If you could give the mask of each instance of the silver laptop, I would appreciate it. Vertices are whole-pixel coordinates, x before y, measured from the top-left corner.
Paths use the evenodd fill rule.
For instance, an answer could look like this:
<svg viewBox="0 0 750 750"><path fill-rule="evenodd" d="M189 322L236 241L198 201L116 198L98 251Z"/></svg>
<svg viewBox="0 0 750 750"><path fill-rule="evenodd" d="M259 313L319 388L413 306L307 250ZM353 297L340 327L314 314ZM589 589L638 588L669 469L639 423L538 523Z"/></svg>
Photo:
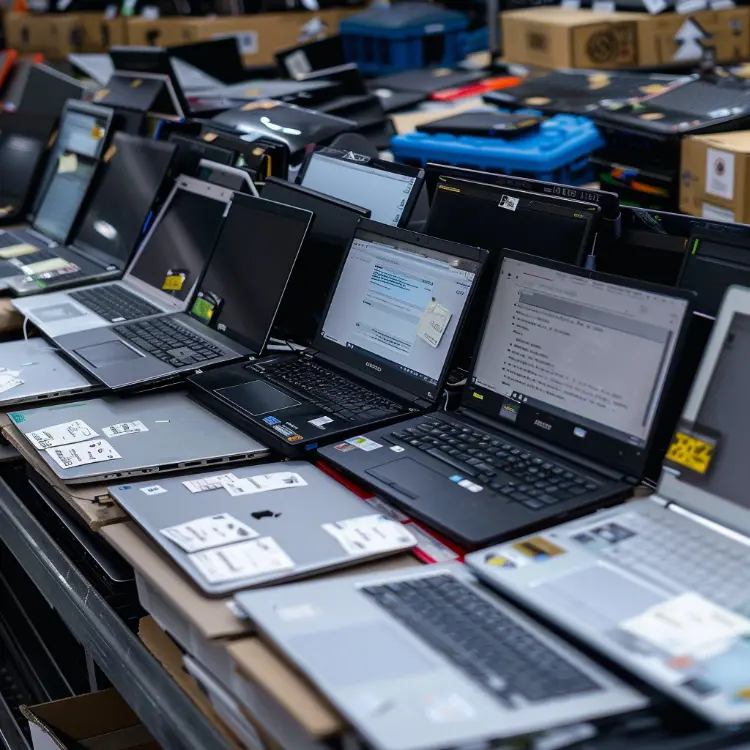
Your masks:
<svg viewBox="0 0 750 750"><path fill-rule="evenodd" d="M263 634L301 670L376 750L435 750L525 735L554 727L635 710L646 705L646 699L484 588L464 565L449 563L329 580L320 580L240 593L234 598Z"/></svg>
<svg viewBox="0 0 750 750"><path fill-rule="evenodd" d="M164 206L144 239L121 280L115 282L93 285L70 291L47 294L13 301L14 307L31 321L49 338L149 317L166 312L179 312L184 310L206 267L226 210L234 192L230 189L187 177L180 176Z"/></svg>
<svg viewBox="0 0 750 750"><path fill-rule="evenodd" d="M750 370L750 289L731 287L727 292L667 456L655 495L468 556L467 562L489 584L514 597L631 670L646 681L714 723L750 722L750 465L747 452L747 426L750 422L747 375Z"/></svg>
<svg viewBox="0 0 750 750"><path fill-rule="evenodd" d="M321 571L344 567L407 550L416 544L415 537L399 522L377 513L341 484L308 462L292 461L250 466L198 474L110 487L109 492L120 505L206 594L217 596L247 588L290 580Z"/></svg>
<svg viewBox="0 0 750 750"><path fill-rule="evenodd" d="M10 412L9 416L31 446L35 447L49 467L61 481L70 484L116 481L129 477L168 472L210 465L219 469L225 464L258 459L269 455L267 448L194 402L184 392L154 392L126 399L112 397Z"/></svg>
<svg viewBox="0 0 750 750"><path fill-rule="evenodd" d="M6 409L15 405L55 399L103 390L101 385L69 364L55 348L41 338L32 338L27 341L23 340L0 343L0 409Z"/></svg>

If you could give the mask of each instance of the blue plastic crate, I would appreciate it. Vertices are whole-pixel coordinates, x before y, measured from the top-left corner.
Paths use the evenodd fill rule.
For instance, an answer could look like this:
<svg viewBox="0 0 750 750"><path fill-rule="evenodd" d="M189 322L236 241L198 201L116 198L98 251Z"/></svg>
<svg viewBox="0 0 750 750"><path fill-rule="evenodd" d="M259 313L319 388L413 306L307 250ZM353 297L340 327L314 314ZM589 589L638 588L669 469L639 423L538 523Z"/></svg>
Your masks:
<svg viewBox="0 0 750 750"><path fill-rule="evenodd" d="M391 141L391 150L396 161L424 166L428 161L513 175L532 177L536 179L574 185L590 182L594 175L589 165L589 156L596 150L604 146L604 140L592 121L584 117L560 114L544 120L539 131L511 139L412 133L394 136Z"/></svg>
<svg viewBox="0 0 750 750"><path fill-rule="evenodd" d="M392 6L375 6L341 21L339 27L347 59L351 62L356 62L365 75L383 76L407 70L429 67L453 67L464 58L467 48L468 17L457 11L447 10L431 3L419 2L405 2Z"/></svg>

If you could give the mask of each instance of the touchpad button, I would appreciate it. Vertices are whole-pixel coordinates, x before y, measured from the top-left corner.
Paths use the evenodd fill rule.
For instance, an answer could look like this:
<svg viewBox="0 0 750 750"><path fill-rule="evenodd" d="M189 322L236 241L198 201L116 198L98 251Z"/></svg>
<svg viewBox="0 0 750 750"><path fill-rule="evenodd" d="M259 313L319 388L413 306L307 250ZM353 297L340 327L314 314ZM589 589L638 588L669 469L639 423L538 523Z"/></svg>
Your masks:
<svg viewBox="0 0 750 750"><path fill-rule="evenodd" d="M256 380L251 382L219 389L217 391L221 396L251 415L257 416L299 405L300 402L262 380Z"/></svg>
<svg viewBox="0 0 750 750"><path fill-rule="evenodd" d="M96 368L105 367L120 363L138 359L142 356L132 349L119 341L113 341L84 347L74 350L76 354L85 360L91 365Z"/></svg>

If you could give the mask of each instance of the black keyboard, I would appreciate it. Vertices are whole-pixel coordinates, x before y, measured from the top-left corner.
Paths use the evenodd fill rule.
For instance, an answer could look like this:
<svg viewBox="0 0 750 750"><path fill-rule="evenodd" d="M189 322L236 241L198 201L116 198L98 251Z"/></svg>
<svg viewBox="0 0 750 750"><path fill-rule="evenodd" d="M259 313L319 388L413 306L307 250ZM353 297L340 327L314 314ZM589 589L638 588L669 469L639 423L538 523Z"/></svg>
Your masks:
<svg viewBox="0 0 750 750"><path fill-rule="evenodd" d="M524 446L513 445L506 440L467 426L457 426L433 417L427 417L417 425L391 433L393 437L429 454L449 465L465 478L484 486L522 504L529 509L536 510L595 491L602 485L590 478L558 464Z"/></svg>
<svg viewBox="0 0 750 750"><path fill-rule="evenodd" d="M115 326L114 331L135 346L174 367L182 367L188 365L196 365L215 359L223 352L205 339L169 318L156 318L142 323L133 323Z"/></svg>
<svg viewBox="0 0 750 750"><path fill-rule="evenodd" d="M378 420L392 417L405 412L405 408L377 392L365 388L327 368L302 357L257 365L249 365L250 368L262 373L271 381L298 391L322 410L330 413L344 421Z"/></svg>
<svg viewBox="0 0 750 750"><path fill-rule="evenodd" d="M446 573L417 579L367 587L361 589L400 622L491 693L512 705L510 697L521 696L529 702L539 702L555 698L598 691L602 688L535 636L532 631L512 619L466 585Z"/></svg>
<svg viewBox="0 0 750 750"><path fill-rule="evenodd" d="M70 292L70 297L103 318L112 322L121 322L158 314L162 312L158 308L120 286L114 284L105 286Z"/></svg>

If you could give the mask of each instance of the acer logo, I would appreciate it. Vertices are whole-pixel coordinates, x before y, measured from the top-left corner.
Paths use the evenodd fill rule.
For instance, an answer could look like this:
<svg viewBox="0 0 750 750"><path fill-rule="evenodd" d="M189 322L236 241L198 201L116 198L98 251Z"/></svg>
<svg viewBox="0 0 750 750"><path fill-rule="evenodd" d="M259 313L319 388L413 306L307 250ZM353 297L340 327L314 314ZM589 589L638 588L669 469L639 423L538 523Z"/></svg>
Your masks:
<svg viewBox="0 0 750 750"><path fill-rule="evenodd" d="M543 429L547 430L551 430L552 428L551 424L543 422L544 421L539 420L535 420L534 425Z"/></svg>
<svg viewBox="0 0 750 750"><path fill-rule="evenodd" d="M382 372L382 368L370 362L365 362L366 366L378 372Z"/></svg>

